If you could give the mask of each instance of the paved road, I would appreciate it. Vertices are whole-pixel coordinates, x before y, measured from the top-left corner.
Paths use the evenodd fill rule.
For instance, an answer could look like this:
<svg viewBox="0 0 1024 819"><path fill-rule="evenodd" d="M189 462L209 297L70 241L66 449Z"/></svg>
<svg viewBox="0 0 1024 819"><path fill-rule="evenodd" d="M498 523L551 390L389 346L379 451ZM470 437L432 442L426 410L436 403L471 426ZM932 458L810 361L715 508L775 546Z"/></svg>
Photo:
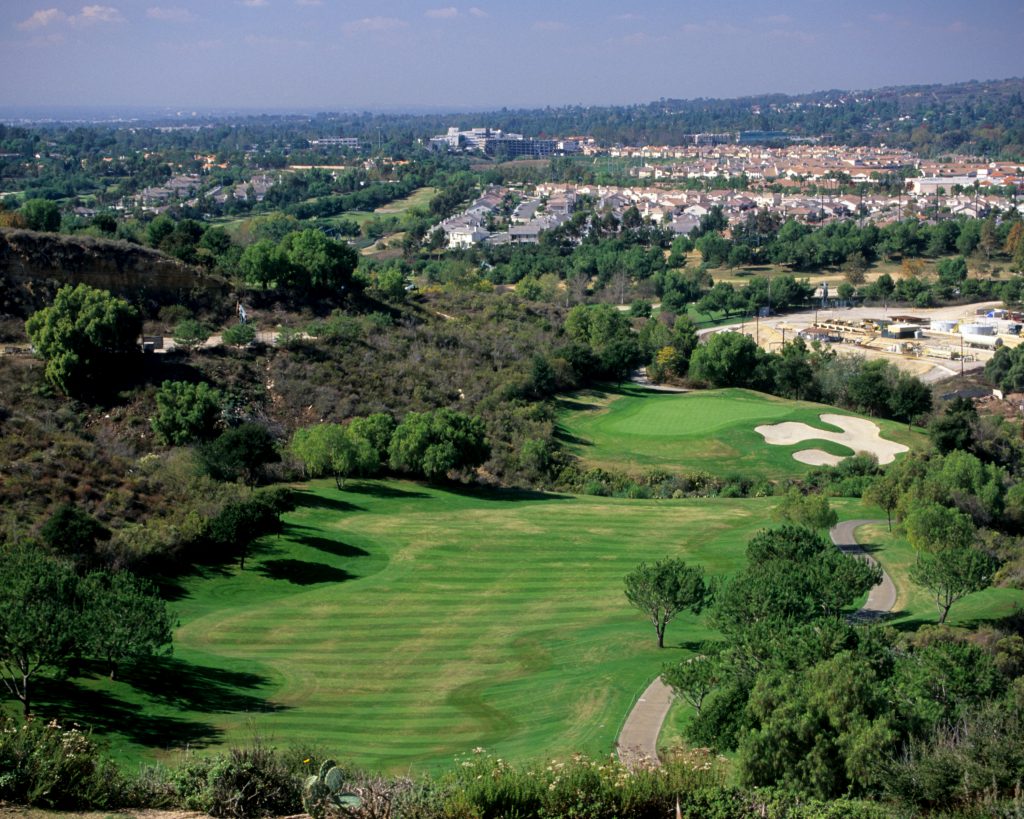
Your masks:
<svg viewBox="0 0 1024 819"><path fill-rule="evenodd" d="M616 749L620 761L631 768L641 765L658 766L657 743L661 728L668 713L673 697L671 689L658 677L650 684L637 701L624 724L617 741ZM883 571L882 581L870 590L866 603L857 613L858 619L865 620L877 618L891 611L896 601L896 589L890 577ZM860 519L842 522L830 530L831 541L843 552L867 559L870 563L878 563L857 544L854 534L857 528L864 525L886 523L879 520Z"/></svg>
<svg viewBox="0 0 1024 819"><path fill-rule="evenodd" d="M896 589L889 575L883 571L882 581L870 590L866 603L858 612L858 617L863 620L877 618L890 612L895 606L897 594ZM841 522L830 530L830 536L834 544L843 552L864 558L872 564L877 564L876 560L864 551L857 543L854 532L860 526L886 523L880 520L860 519Z"/></svg>

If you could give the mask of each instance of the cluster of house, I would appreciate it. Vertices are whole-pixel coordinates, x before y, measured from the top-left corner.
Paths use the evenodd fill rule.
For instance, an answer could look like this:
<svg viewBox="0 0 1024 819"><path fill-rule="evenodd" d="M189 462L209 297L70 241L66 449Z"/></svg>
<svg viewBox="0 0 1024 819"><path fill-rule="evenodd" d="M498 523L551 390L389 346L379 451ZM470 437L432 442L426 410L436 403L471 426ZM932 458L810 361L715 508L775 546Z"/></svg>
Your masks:
<svg viewBox="0 0 1024 819"><path fill-rule="evenodd" d="M203 178L196 174L180 174L172 177L160 186L148 186L135 195L123 198L115 209L120 210L139 210L152 213L162 213L173 205L184 204L195 206L199 201L198 197L203 185ZM229 200L261 202L269 189L280 180L280 175L256 174L246 181L227 185L217 185L202 191L204 196L222 205Z"/></svg>
<svg viewBox="0 0 1024 819"><path fill-rule="evenodd" d="M507 229L495 230L488 229L505 201L508 189L492 185L463 211L443 221L439 226L444 231L448 248L464 248L479 244L538 243L541 232L555 228L569 220L576 202L576 193L568 189L559 190L549 194L538 192L520 202L510 214Z"/></svg>
<svg viewBox="0 0 1024 819"><path fill-rule="evenodd" d="M611 148L610 155L644 159L644 165L630 170L639 179L674 180L745 176L754 183L764 181L788 187L840 177L856 184L873 185L886 175L911 167L922 176L908 181L915 186L915 192L935 193L934 187L945 185L948 191L953 183L969 188L976 182L982 187L1024 185L1024 169L1019 163L989 162L960 158L942 162L926 161L909 151L882 147L857 147L826 145L794 145L783 148L728 144L709 147L688 145L675 147L659 146Z"/></svg>
<svg viewBox="0 0 1024 819"><path fill-rule="evenodd" d="M718 206L731 226L741 222L753 211L764 208L782 218L817 224L836 220L856 219L881 225L918 215L930 216L935 196L908 194L895 196L857 193L813 196L766 191L713 190L695 191L654 188L554 183L542 183L514 210L508 230L490 231L488 226L507 192L505 188L491 187L464 211L440 223L449 247L467 247L477 244L536 243L542 231L559 226L569 219L576 201L584 196L593 200L599 212L610 212L621 218L627 209L635 206L642 217L671 229L676 235L688 235L699 226L702 217ZM941 198L941 206L947 214L978 218L997 208L1003 211L1014 205L1005 198L983 194L965 187L961 192ZM1016 206L1024 214L1024 203Z"/></svg>

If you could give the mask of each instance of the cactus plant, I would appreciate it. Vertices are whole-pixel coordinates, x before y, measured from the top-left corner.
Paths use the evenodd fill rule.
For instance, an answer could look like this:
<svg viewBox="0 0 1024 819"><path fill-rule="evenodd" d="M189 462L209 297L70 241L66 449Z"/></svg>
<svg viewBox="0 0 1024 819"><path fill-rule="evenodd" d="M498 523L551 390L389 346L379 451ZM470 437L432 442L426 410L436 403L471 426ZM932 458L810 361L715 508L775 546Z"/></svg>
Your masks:
<svg viewBox="0 0 1024 819"><path fill-rule="evenodd" d="M333 760L326 760L321 764L318 775L312 775L307 778L303 787L302 800L304 809L314 819L324 819L334 807L338 809L345 815L349 809L358 808L362 802L358 796L344 791L344 775Z"/></svg>

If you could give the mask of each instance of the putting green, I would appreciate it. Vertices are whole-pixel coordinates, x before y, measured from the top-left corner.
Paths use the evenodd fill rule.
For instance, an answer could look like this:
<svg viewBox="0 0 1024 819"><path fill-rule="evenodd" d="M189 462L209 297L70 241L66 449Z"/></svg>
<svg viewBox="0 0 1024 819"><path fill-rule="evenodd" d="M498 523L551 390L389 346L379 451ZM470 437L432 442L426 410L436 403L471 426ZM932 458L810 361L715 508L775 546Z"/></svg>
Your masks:
<svg viewBox="0 0 1024 819"><path fill-rule="evenodd" d="M843 432L821 421L822 412L861 418L854 413L833 410L816 403L793 401L747 390L725 389L674 394L627 388L613 392L587 391L561 401L560 433L568 449L590 466L637 471L654 468L678 472L702 471L721 476L776 479L804 475L811 467L794 460L793 452L813 447L838 456L851 456L854 451L836 442L812 438L788 446L769 445L754 427L783 422L804 422L825 431ZM884 437L912 447L921 446L925 437L891 421L876 420Z"/></svg>

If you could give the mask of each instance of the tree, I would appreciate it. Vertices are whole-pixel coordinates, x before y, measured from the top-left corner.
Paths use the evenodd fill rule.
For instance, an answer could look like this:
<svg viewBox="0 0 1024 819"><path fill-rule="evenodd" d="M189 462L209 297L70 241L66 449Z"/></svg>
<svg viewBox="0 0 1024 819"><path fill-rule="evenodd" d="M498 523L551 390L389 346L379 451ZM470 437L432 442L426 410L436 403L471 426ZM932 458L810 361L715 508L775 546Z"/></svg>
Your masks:
<svg viewBox="0 0 1024 819"><path fill-rule="evenodd" d="M437 480L456 470L475 468L484 462L490 453L485 440L485 427L480 418L445 408L436 410L422 413L410 412L395 429L389 445L390 466L396 470L421 474L429 480Z"/></svg>
<svg viewBox="0 0 1024 819"><path fill-rule="evenodd" d="M978 422L978 413L972 401L968 398L956 397L947 404L942 414L935 417L929 425L928 431L932 442L940 454L946 454L954 450L970 450L974 441L974 430Z"/></svg>
<svg viewBox="0 0 1024 819"><path fill-rule="evenodd" d="M704 344L698 346L692 354L689 374L692 380L707 382L711 387L745 386L757 389L765 379L761 366L765 359L765 355L752 338L740 333L729 331L712 335Z"/></svg>
<svg viewBox="0 0 1024 819"><path fill-rule="evenodd" d="M893 418L907 421L909 430L914 419L926 414L932 409L932 392L919 378L909 374L901 373L896 377L889 396L889 408Z"/></svg>
<svg viewBox="0 0 1024 819"><path fill-rule="evenodd" d="M969 516L958 511L935 502L917 502L905 517L902 524L908 540L920 555L925 553L938 554L948 549L958 550L968 548L974 539L974 526Z"/></svg>
<svg viewBox="0 0 1024 819"><path fill-rule="evenodd" d="M31 714L31 681L42 669L62 666L75 651L81 605L78 589L78 579L70 567L30 547L22 546L0 551L0 631L0 667L6 689L20 701L26 718Z"/></svg>
<svg viewBox="0 0 1024 819"><path fill-rule="evenodd" d="M37 198L26 201L19 211L25 221L28 228L32 230L50 232L58 231L61 223L61 215L58 207L54 202L44 199Z"/></svg>
<svg viewBox="0 0 1024 819"><path fill-rule="evenodd" d="M680 612L688 610L698 615L710 598L710 590L704 579L704 570L700 567L689 567L681 558L665 558L652 565L642 562L625 577L625 594L630 604L649 617L655 628L659 648L664 648L664 636L666 627Z"/></svg>
<svg viewBox="0 0 1024 819"><path fill-rule="evenodd" d="M996 566L992 558L983 552L970 546L951 546L934 553L920 554L917 562L910 569L911 580L931 592L939 612L939 623L945 623L949 610L954 603L971 593L987 588L991 582Z"/></svg>
<svg viewBox="0 0 1024 819"><path fill-rule="evenodd" d="M244 480L248 485L254 485L258 480L263 466L280 460L273 438L265 427L255 423L249 422L227 430L213 441L201 448L200 458L208 474L217 480L228 481Z"/></svg>
<svg viewBox="0 0 1024 819"><path fill-rule="evenodd" d="M173 340L176 346L190 352L200 347L209 339L211 334L208 328L202 323L195 319L188 318L181 321L175 326L173 333Z"/></svg>
<svg viewBox="0 0 1024 819"><path fill-rule="evenodd" d="M291 443L291 449L311 477L319 477L326 474L333 475L338 489L342 488L346 477L358 474L370 474L380 467L379 453L366 437L352 433L351 425L331 424L318 424L296 430Z"/></svg>
<svg viewBox="0 0 1024 819"><path fill-rule="evenodd" d="M281 244L290 265L290 284L302 289L322 294L337 293L346 289L358 262L358 253L346 242L341 242L330 239L317 229L311 228L289 235Z"/></svg>
<svg viewBox="0 0 1024 819"><path fill-rule="evenodd" d="M693 707L699 716L705 699L720 683L722 675L715 657L701 653L673 665L667 666L663 669L661 679L670 686L675 694L683 699Z"/></svg>
<svg viewBox="0 0 1024 819"><path fill-rule="evenodd" d="M239 258L238 269L246 284L266 289L280 285L287 280L289 265L286 254L274 241L263 239L246 247Z"/></svg>
<svg viewBox="0 0 1024 819"><path fill-rule="evenodd" d="M96 572L89 574L82 583L81 592L83 600L82 631L85 650L106 661L110 679L114 681L119 664L170 651L172 622L165 604L151 583L122 570L116 573Z"/></svg>
<svg viewBox="0 0 1024 819"><path fill-rule="evenodd" d="M773 512L773 517L779 520L787 521L813 529L827 529L837 524L838 518L836 511L831 509L827 496L820 494L804 494L795 489L791 489L783 498Z"/></svg>
<svg viewBox="0 0 1024 819"><path fill-rule="evenodd" d="M141 318L135 307L105 291L80 284L74 287L67 285L59 289L52 305L34 313L26 322L26 331L35 349L46 361L45 375L48 381L69 395L96 394L98 385L108 383L112 374L124 369L124 362L139 352L138 340L141 329Z"/></svg>
<svg viewBox="0 0 1024 819"><path fill-rule="evenodd" d="M222 331L222 339L224 343L232 346L243 347L253 342L256 336L256 329L252 324L247 323L234 325Z"/></svg>
<svg viewBox="0 0 1024 819"><path fill-rule="evenodd" d="M229 502L210 522L209 537L216 548L226 553L237 553L239 557L239 568L243 570L248 551L253 542L264 535L277 531L280 526L280 515L292 508L291 494L287 489L276 489L257 490L246 499Z"/></svg>
<svg viewBox="0 0 1024 819"><path fill-rule="evenodd" d="M888 530L892 531L892 513L897 507L902 494L902 489L899 477L894 470L890 470L885 473L876 477L868 487L863 496L866 501L876 504L885 510L887 514Z"/></svg>
<svg viewBox="0 0 1024 819"><path fill-rule="evenodd" d="M74 567L80 571L90 566L96 559L97 542L110 540L112 532L96 519L70 502L59 506L43 525L40 530L40 538L53 555L71 560Z"/></svg>
<svg viewBox="0 0 1024 819"><path fill-rule="evenodd" d="M155 396L157 411L150 423L157 440L160 444L180 446L199 440L211 438L221 414L223 396L221 392L203 381L197 384L179 381L164 381Z"/></svg>
<svg viewBox="0 0 1024 819"><path fill-rule="evenodd" d="M759 676L749 699L748 710L754 726L741 737L739 752L740 775L745 785L778 785L823 799L831 798L855 789L862 790L866 781L870 782L879 748L890 747L898 737L883 685L879 685L879 673L870 660L849 651L843 651L801 671L775 670Z"/></svg>

